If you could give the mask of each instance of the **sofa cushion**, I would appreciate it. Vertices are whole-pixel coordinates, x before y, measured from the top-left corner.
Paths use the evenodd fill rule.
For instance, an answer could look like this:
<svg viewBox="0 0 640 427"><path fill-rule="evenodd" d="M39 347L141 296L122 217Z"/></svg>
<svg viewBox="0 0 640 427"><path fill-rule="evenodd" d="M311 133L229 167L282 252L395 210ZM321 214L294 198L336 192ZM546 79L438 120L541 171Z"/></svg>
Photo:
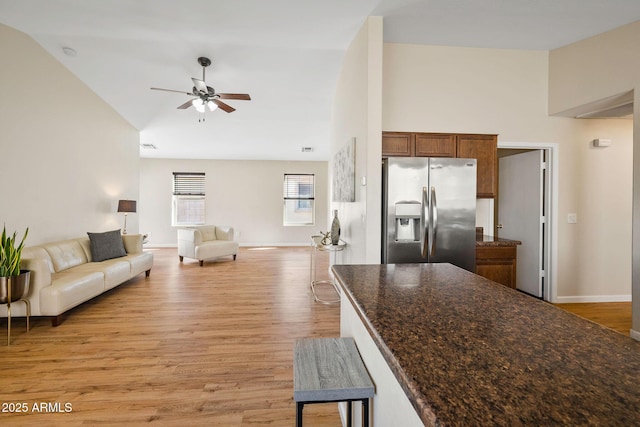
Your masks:
<svg viewBox="0 0 640 427"><path fill-rule="evenodd" d="M130 263L131 267L131 277L151 269L153 265L153 254L149 252L143 252L136 254L129 254L125 259Z"/></svg>
<svg viewBox="0 0 640 427"><path fill-rule="evenodd" d="M48 254L52 263L55 272L60 272L68 269L88 262L87 258L80 244L75 240L66 240L42 245Z"/></svg>
<svg viewBox="0 0 640 427"><path fill-rule="evenodd" d="M125 251L121 235L119 229L107 232L99 233L95 233L87 232L90 242L92 258L92 262L98 262L110 259L126 256L126 251Z"/></svg>
<svg viewBox="0 0 640 427"><path fill-rule="evenodd" d="M141 234L126 234L121 236L122 238L125 250L127 254L142 253L143 251L143 244L144 236Z"/></svg>
<svg viewBox="0 0 640 427"><path fill-rule="evenodd" d="M57 315L66 311L71 308L104 292L104 274L98 271L88 273L77 268L74 268L52 275L52 284L41 289L39 294L40 304L40 315Z"/></svg>

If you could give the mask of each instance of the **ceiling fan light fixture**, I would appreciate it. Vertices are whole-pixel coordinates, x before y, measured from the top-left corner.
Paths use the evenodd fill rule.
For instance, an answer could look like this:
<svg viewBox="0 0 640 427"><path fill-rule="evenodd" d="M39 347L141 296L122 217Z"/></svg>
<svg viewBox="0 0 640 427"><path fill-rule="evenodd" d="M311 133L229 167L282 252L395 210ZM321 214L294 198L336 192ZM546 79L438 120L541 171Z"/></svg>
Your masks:
<svg viewBox="0 0 640 427"><path fill-rule="evenodd" d="M192 99L192 104L198 112L204 113L205 111L205 105L202 99L194 99L193 101Z"/></svg>
<svg viewBox="0 0 640 427"><path fill-rule="evenodd" d="M218 107L218 105L212 101L210 99L207 103L208 108L209 106L210 111L213 111L217 109Z"/></svg>

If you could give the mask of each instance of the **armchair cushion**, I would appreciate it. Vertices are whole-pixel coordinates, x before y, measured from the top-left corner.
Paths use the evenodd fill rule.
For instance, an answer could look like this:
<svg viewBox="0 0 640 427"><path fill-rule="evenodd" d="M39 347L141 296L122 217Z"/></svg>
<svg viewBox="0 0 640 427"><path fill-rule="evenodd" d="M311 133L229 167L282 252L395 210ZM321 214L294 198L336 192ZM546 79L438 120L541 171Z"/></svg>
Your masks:
<svg viewBox="0 0 640 427"><path fill-rule="evenodd" d="M217 240L216 233L216 228L214 227L203 227L199 229L199 233L201 234L201 238L202 242L210 241L213 240Z"/></svg>

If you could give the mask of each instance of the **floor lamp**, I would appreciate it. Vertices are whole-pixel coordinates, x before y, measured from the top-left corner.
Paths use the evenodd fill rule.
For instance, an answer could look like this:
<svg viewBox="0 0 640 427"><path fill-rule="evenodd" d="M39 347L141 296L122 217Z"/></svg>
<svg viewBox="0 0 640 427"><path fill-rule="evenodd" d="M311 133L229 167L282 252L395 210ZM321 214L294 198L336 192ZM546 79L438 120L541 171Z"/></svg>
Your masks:
<svg viewBox="0 0 640 427"><path fill-rule="evenodd" d="M136 201L134 200L119 200L117 212L121 212L124 213L124 225L123 234L127 234L126 226L127 214L130 213L135 213L136 211Z"/></svg>

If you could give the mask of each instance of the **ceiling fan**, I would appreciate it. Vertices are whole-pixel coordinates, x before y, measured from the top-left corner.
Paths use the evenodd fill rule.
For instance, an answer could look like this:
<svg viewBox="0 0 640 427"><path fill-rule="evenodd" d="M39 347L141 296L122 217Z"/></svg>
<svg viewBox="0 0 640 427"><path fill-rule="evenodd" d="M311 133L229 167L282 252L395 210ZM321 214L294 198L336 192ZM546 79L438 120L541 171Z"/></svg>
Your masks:
<svg viewBox="0 0 640 427"><path fill-rule="evenodd" d="M180 93L196 97L177 107L177 109L187 109L193 105L198 112L205 113L207 106L211 112L218 108L230 113L236 110L219 99L242 100L251 100L250 94L224 93L218 93L210 86L205 83L205 70L211 63L211 59L204 57L199 57L197 61L203 68L202 75L202 79L192 78L194 85L191 92L151 87L152 90L157 90Z"/></svg>

